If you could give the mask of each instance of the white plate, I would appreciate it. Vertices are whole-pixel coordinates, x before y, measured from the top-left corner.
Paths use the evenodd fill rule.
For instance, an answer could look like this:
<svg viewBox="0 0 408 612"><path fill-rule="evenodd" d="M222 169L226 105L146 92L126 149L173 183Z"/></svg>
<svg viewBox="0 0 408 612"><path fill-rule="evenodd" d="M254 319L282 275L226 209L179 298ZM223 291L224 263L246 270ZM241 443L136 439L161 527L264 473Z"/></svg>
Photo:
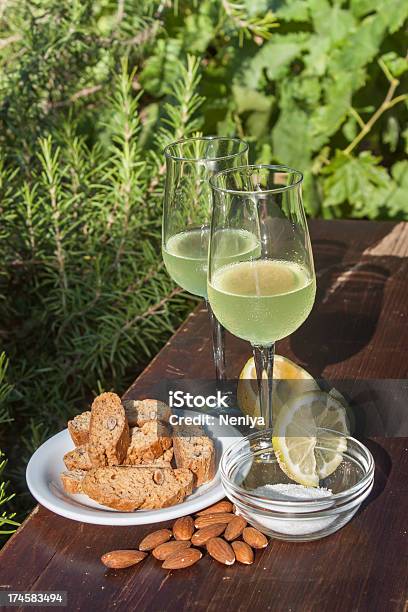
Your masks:
<svg viewBox="0 0 408 612"><path fill-rule="evenodd" d="M73 520L100 525L118 525L122 526L154 523L173 519L196 512L222 499L225 495L223 490L219 473L219 464L222 453L238 438L242 436L235 428L229 425L220 424L218 418L214 417L215 424L207 424L205 428L215 443L217 472L213 480L198 488L180 504L158 510L141 510L129 513L115 511L99 504L82 494L74 495L69 494L64 491L60 479L60 473L66 469L63 460L63 455L74 447L67 428L55 435L40 446L30 459L26 472L26 480L31 493L36 499L40 503L48 509L57 514ZM200 413L188 411L189 416L195 416Z"/></svg>

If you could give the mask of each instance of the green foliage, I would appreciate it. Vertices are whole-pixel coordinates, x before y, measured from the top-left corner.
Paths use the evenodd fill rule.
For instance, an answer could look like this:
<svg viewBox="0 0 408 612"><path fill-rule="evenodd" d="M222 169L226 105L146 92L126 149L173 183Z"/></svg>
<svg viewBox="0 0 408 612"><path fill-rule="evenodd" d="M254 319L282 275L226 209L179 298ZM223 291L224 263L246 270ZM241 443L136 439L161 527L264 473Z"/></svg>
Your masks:
<svg viewBox="0 0 408 612"><path fill-rule="evenodd" d="M324 183L325 195L324 206L333 207L349 204L354 207L354 213L357 217L361 210L361 216L367 216L366 201L370 201L370 211L373 217L377 215L380 208L387 201L388 179L387 171L378 164L380 160L367 151L362 152L358 157L349 157L342 152L338 151L334 159L322 171L327 177Z"/></svg>
<svg viewBox="0 0 408 612"><path fill-rule="evenodd" d="M408 218L408 206L393 196L399 187L394 178L393 165L401 160L406 145L407 75L408 66L406 40L408 5L398 0L360 0L337 2L326 0L296 0L277 4L264 0L236 3L223 1L205 0L199 3L180 2L177 15L168 16L158 41L141 71L141 81L147 92L156 97L164 93L164 81L170 76L177 60L186 53L202 54L205 67L200 86L205 99L201 108L205 131L223 134L238 134L251 142L253 159L296 166L305 173L305 200L309 214L329 217ZM339 159L347 176L361 172L359 192L350 200L348 188L344 190L344 199L333 193L333 187L340 178Z"/></svg>
<svg viewBox="0 0 408 612"><path fill-rule="evenodd" d="M239 42L241 48L245 38L248 39L255 37L261 40L271 38L271 29L278 26L275 15L268 9L264 15L251 15L249 4L235 2L228 0L222 0L221 4L224 13L221 18L221 22L217 23L219 29L222 28L226 35L233 34L238 32Z"/></svg>
<svg viewBox="0 0 408 612"><path fill-rule="evenodd" d="M7 508L11 500L14 498L14 494L9 494L7 490L8 484L7 482L3 480L3 473L6 466L7 462L3 454L0 449L0 537L12 534L20 524L15 519L16 513L3 510L3 508Z"/></svg>
<svg viewBox="0 0 408 612"><path fill-rule="evenodd" d="M64 426L68 417L81 409L100 388L124 389L127 382L137 374L189 310L193 301L172 283L164 269L160 254L161 207L163 184L162 146L199 128L199 121L192 116L202 101L195 91L199 78L199 61L192 55L175 63L172 81L166 84L166 92L152 129L151 118L145 113L133 57L115 24L109 32L97 30L107 5L98 5L102 15L95 17L91 0L78 4L78 17L73 17L74 3L68 9L51 2L40 16L43 25L41 45L33 35L26 38L21 53L14 62L5 62L4 87L1 108L5 129L0 136L3 162L0 169L3 213L1 235L1 294L8 298L0 301L2 320L1 336L13 362L13 377L16 388L12 403L14 421L8 428L8 437L17 436L23 447L7 449L12 465L17 457L25 460L47 436ZM32 62L41 67L30 88L30 108L25 117L20 114L21 93L19 83ZM14 5L14 15L24 22L26 11L35 11L29 1ZM90 36L92 45L87 63L83 45ZM143 34L148 16L141 15L140 22ZM71 42L77 55L66 58ZM58 74L65 62L64 78ZM46 65L49 77L43 80ZM27 91L23 89L24 105Z"/></svg>
<svg viewBox="0 0 408 612"><path fill-rule="evenodd" d="M0 354L0 425L11 421L11 418L6 400L10 393L12 389L12 385L7 382L6 377L8 366L8 361L4 352Z"/></svg>
<svg viewBox="0 0 408 612"><path fill-rule="evenodd" d="M14 388L3 416L2 443L19 437L21 448L5 447L9 459L8 474L23 492L22 465L45 438L65 425L66 418L85 407L94 393L113 387L120 392L158 350L193 305L193 301L171 282L163 267L159 248L164 171L162 148L169 142L198 131L241 136L250 142L252 160L295 166L305 173L305 200L310 216L408 219L406 193L408 185L407 72L406 37L408 5L401 0L290 0L277 3L270 0L76 0L64 3L56 0L10 0L0 5L0 192L2 219L0 227L0 338L11 360ZM20 493L17 500L29 507L32 501Z"/></svg>
<svg viewBox="0 0 408 612"><path fill-rule="evenodd" d="M3 476L7 463L0 448L0 537L8 535L14 532L19 523L15 519L15 513L7 510L11 501L15 495L8 492L8 483ZM8 361L4 352L0 354L0 425L10 421L10 417L6 401L13 387L6 381L6 377L8 365Z"/></svg>

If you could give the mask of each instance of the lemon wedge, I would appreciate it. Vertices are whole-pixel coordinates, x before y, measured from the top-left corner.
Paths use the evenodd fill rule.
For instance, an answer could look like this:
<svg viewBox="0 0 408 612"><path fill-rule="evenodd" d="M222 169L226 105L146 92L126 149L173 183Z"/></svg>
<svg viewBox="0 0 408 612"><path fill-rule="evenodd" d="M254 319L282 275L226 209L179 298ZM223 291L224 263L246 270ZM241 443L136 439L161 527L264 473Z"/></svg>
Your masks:
<svg viewBox="0 0 408 612"><path fill-rule="evenodd" d="M331 395L321 391L309 391L297 397L293 398L282 407L275 421L272 440L274 451L281 469L294 481L305 486L318 486L321 479L325 478L335 471L342 461L342 453L347 449L347 443L345 437L349 432L349 427L346 410L343 404ZM321 428L332 430L330 433Z"/></svg>
<svg viewBox="0 0 408 612"><path fill-rule="evenodd" d="M275 418L283 405L296 395L311 390L318 390L319 387L311 375L305 370L290 360L280 355L275 355L273 377L277 382L273 389L273 412ZM247 361L240 374L237 389L237 401L240 408L243 413L252 417L257 417L261 416L260 410L257 379L255 365L253 357ZM297 381L307 381L297 383Z"/></svg>

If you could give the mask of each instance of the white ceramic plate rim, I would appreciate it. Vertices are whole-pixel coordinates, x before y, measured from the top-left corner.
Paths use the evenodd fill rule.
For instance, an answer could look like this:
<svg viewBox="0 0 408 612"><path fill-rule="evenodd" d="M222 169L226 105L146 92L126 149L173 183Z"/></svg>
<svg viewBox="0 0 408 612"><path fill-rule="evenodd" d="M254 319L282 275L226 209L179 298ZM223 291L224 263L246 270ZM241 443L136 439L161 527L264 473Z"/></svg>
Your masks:
<svg viewBox="0 0 408 612"><path fill-rule="evenodd" d="M64 492L58 475L66 469L63 463L63 455L74 447L67 428L49 439L38 448L29 461L26 472L26 479L30 492L39 503L51 511L59 515L72 520L99 525L112 525L123 526L147 524L170 520L196 512L221 500L225 495L220 476L219 466L222 453L238 438L242 437L241 433L231 425L221 424L217 416L214 416L214 425L207 425L207 430L213 437L216 447L217 472L213 480L198 488L183 502L174 506L157 510L141 510L130 513L119 512L97 504L84 495L71 495ZM188 411L188 415L195 416L201 414L194 411Z"/></svg>

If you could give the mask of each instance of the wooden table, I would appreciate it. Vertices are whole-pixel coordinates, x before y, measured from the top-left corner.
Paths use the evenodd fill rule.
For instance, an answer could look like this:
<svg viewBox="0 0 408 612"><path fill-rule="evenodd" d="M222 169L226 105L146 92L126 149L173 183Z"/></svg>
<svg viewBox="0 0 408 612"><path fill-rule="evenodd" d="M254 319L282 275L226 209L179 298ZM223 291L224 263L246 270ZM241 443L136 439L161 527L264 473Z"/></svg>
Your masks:
<svg viewBox="0 0 408 612"><path fill-rule="evenodd" d="M106 571L99 560L101 554L115 548L134 547L152 527L111 528L76 523L54 515L42 507L37 507L3 549L0 556L0 588L20 590L67 590L69 610L188 610L234 611L238 610L309 611L377 611L386 612L407 610L408 586L407 558L408 546L408 438L374 438L368 443L376 459L375 490L352 522L336 534L316 542L295 544L272 540L267 549L257 553L254 565L225 567L207 557L190 569L167 574L152 557L136 568L116 572ZM308 321L290 338L279 343L278 351L302 364L315 375L337 378L408 378L408 225L357 221L314 221L311 225L319 288L316 304ZM187 320L127 392L128 398L154 394L154 383L160 378L213 377L207 316L200 306ZM228 337L229 376L236 376L250 354L248 344Z"/></svg>

